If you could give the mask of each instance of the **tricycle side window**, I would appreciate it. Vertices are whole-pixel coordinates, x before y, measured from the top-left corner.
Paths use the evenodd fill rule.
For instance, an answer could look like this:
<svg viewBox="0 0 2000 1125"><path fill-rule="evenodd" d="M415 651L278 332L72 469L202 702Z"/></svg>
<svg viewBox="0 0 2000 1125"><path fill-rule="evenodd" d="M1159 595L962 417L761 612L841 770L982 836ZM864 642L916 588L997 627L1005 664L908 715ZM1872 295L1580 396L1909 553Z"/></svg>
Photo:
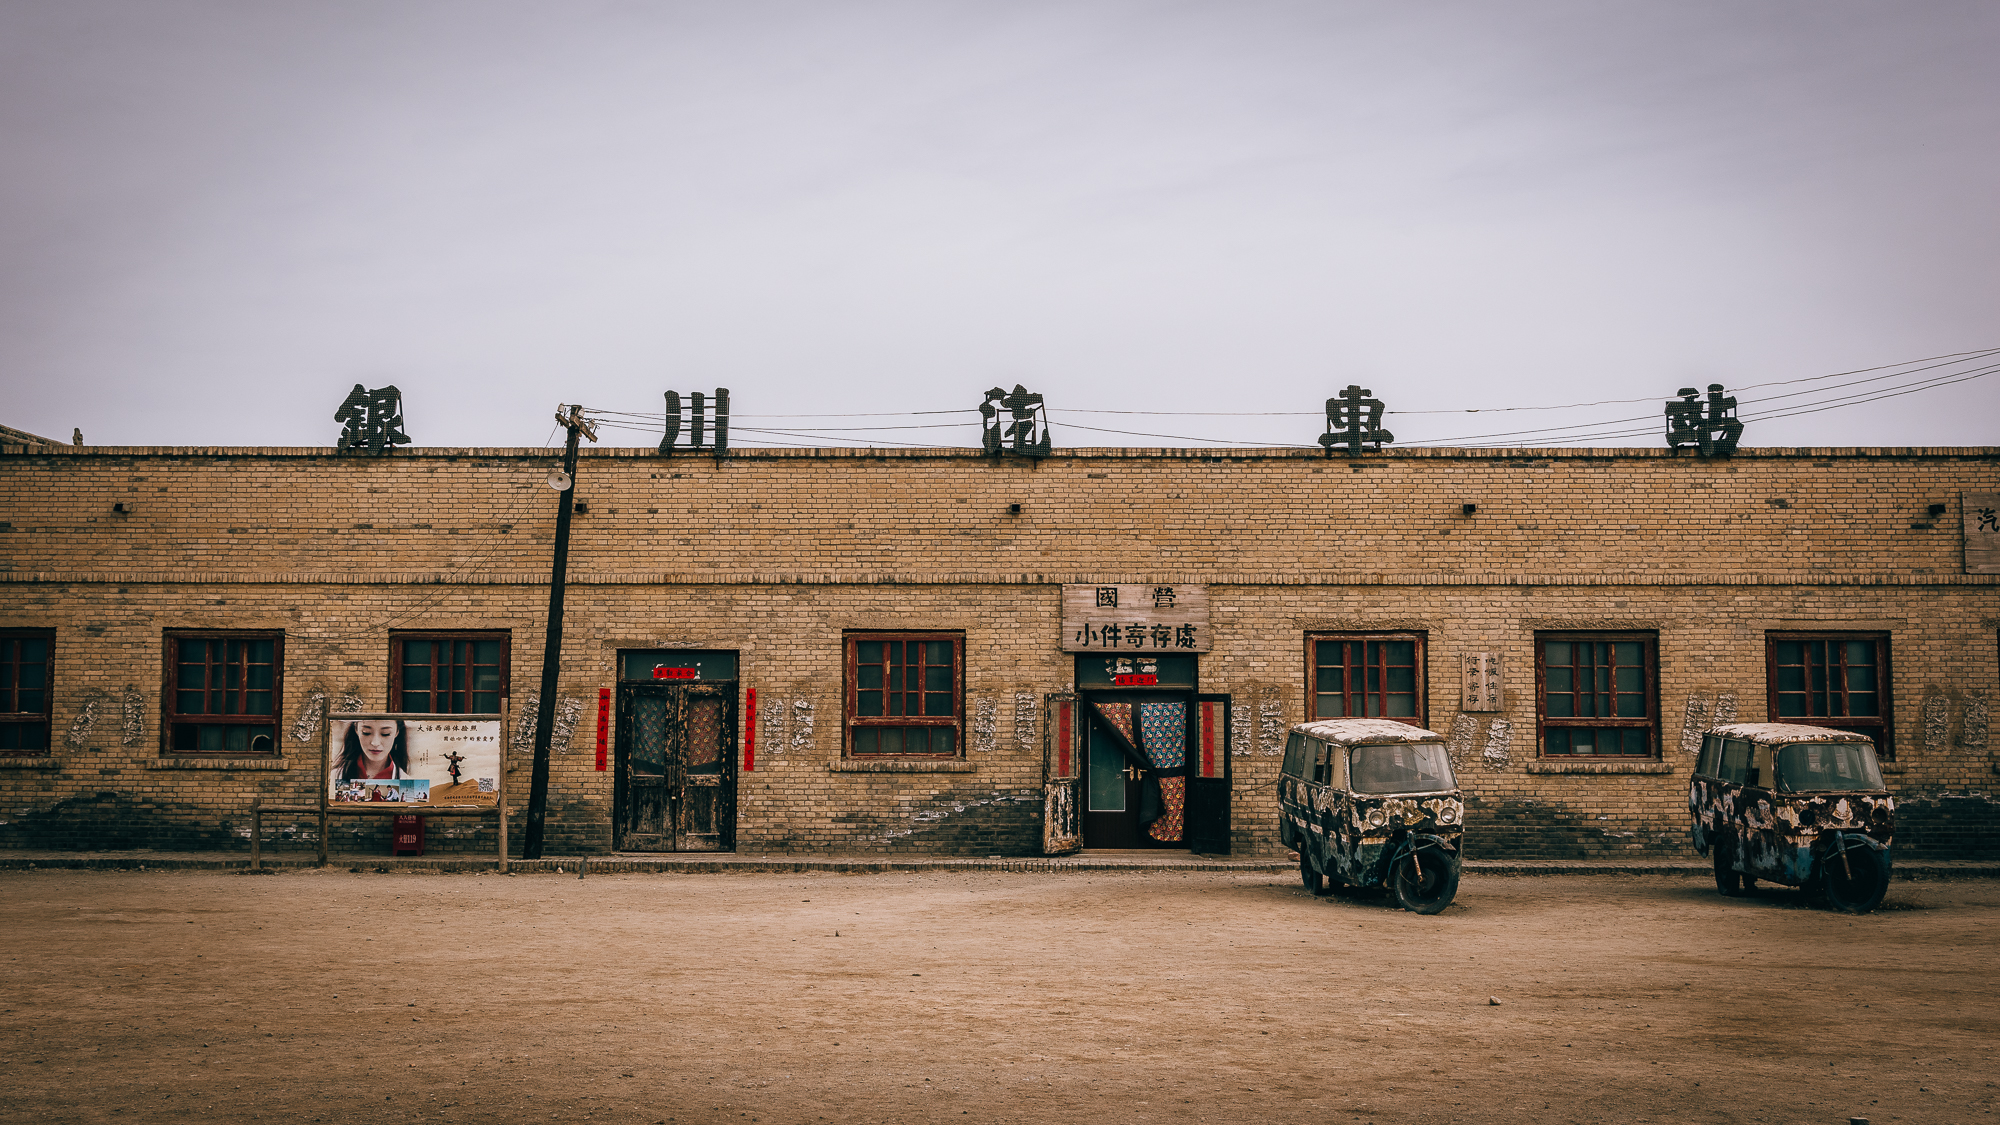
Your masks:
<svg viewBox="0 0 2000 1125"><path fill-rule="evenodd" d="M1313 761L1313 781L1322 784L1335 784L1336 780L1333 762L1338 756L1338 752L1319 740L1308 740L1309 752Z"/></svg>
<svg viewBox="0 0 2000 1125"><path fill-rule="evenodd" d="M1301 734L1293 731L1288 738L1282 769L1285 774L1297 777L1305 778L1310 776L1307 766L1307 739Z"/></svg>
<svg viewBox="0 0 2000 1125"><path fill-rule="evenodd" d="M1731 784L1747 784L1751 763L1753 746L1747 739L1723 739L1719 767L1714 775Z"/></svg>
<svg viewBox="0 0 2000 1125"><path fill-rule="evenodd" d="M1722 738L1714 734L1706 734L1704 738L1695 771L1696 775L1716 777L1720 762Z"/></svg>

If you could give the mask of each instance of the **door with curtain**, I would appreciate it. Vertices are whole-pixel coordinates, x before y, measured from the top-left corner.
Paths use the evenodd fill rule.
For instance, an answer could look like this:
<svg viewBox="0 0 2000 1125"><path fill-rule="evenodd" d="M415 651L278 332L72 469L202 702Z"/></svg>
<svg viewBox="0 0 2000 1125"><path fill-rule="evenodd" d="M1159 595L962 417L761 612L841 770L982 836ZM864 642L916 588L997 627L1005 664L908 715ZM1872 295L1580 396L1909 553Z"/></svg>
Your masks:
<svg viewBox="0 0 2000 1125"><path fill-rule="evenodd" d="M1083 843L1085 848L1127 850L1188 850L1187 805L1195 695L1189 690L1167 688L1080 692L1085 713Z"/></svg>

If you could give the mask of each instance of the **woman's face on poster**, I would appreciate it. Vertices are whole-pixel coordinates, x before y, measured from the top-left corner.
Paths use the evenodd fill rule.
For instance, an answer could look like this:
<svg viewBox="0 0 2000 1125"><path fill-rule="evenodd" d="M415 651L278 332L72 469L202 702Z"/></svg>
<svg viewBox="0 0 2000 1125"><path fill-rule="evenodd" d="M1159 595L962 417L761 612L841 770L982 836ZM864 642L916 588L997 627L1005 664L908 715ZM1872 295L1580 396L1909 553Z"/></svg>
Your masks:
<svg viewBox="0 0 2000 1125"><path fill-rule="evenodd" d="M395 720L355 720L354 730L364 758L372 765L379 765L389 758L397 737L397 724Z"/></svg>

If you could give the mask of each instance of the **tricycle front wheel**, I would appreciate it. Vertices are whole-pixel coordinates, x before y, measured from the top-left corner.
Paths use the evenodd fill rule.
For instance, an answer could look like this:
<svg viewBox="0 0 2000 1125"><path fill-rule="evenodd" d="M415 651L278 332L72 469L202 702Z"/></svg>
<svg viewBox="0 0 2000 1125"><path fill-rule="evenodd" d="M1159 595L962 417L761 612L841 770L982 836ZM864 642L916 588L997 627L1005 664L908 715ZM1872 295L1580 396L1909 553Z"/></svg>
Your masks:
<svg viewBox="0 0 2000 1125"><path fill-rule="evenodd" d="M1442 911L1453 901L1459 881L1459 871L1447 858L1436 852L1429 852L1422 856L1406 855L1396 861L1389 875L1389 883L1399 904L1406 910L1423 915L1433 915Z"/></svg>
<svg viewBox="0 0 2000 1125"><path fill-rule="evenodd" d="M1867 848L1857 848L1826 858L1821 865L1821 889L1826 902L1835 909L1852 914L1865 914L1876 908L1884 898L1888 882L1888 870L1881 854Z"/></svg>

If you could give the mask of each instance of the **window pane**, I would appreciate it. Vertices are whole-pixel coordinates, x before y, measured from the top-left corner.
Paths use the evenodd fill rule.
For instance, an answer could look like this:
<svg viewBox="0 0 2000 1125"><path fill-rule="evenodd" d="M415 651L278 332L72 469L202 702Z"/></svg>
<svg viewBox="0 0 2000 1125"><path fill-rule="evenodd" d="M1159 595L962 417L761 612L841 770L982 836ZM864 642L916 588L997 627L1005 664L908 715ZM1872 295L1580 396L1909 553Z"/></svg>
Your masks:
<svg viewBox="0 0 2000 1125"><path fill-rule="evenodd" d="M269 664L253 664L247 670L247 687L253 690L269 690L274 684L274 667Z"/></svg>
<svg viewBox="0 0 2000 1125"><path fill-rule="evenodd" d="M1851 716L1875 716L1879 714L1879 710L1877 701L1878 697L1875 692L1858 692L1848 695L1848 707L1847 714Z"/></svg>
<svg viewBox="0 0 2000 1125"><path fill-rule="evenodd" d="M1546 701L1546 713L1549 717L1562 718L1574 717L1573 697L1566 694L1551 694Z"/></svg>
<svg viewBox="0 0 2000 1125"><path fill-rule="evenodd" d="M1802 692L1805 686L1804 669L1798 666L1791 666L1780 664L1777 669L1777 680L1778 690L1792 692Z"/></svg>
<svg viewBox="0 0 2000 1125"><path fill-rule="evenodd" d="M928 642L927 663L944 665L948 667L952 662L952 643L947 641Z"/></svg>
<svg viewBox="0 0 2000 1125"><path fill-rule="evenodd" d="M497 693L500 686L500 676L498 667L481 667L476 669L473 681L473 691Z"/></svg>
<svg viewBox="0 0 2000 1125"><path fill-rule="evenodd" d="M1620 693L1637 693L1643 691L1643 668L1631 665L1622 665L1616 669L1616 676L1615 680L1617 689Z"/></svg>
<svg viewBox="0 0 2000 1125"><path fill-rule="evenodd" d="M1316 662L1322 666L1338 666L1344 664L1344 644L1337 642L1318 642L1316 646Z"/></svg>
<svg viewBox="0 0 2000 1125"><path fill-rule="evenodd" d="M17 666L15 681L20 690L38 689L44 686L46 665L42 663L24 662Z"/></svg>
<svg viewBox="0 0 2000 1125"><path fill-rule="evenodd" d="M1643 662L1642 645L1638 642L1617 642L1615 646L1616 663L1623 665L1628 664L1637 666Z"/></svg>
<svg viewBox="0 0 2000 1125"><path fill-rule="evenodd" d="M879 752L879 733L878 728L866 727L855 728L853 736L852 752L858 754L866 754Z"/></svg>
<svg viewBox="0 0 2000 1125"><path fill-rule="evenodd" d="M1871 641L1847 641L1844 646L1846 663L1850 666L1863 665L1872 666L1875 662L1875 644Z"/></svg>
<svg viewBox="0 0 2000 1125"><path fill-rule="evenodd" d="M253 691L245 693L243 713L248 714L267 715L272 714L273 693L269 691Z"/></svg>
<svg viewBox="0 0 2000 1125"><path fill-rule="evenodd" d="M1803 648L1801 643L1797 641L1781 641L1776 644L1776 661L1780 664L1786 664L1795 665L1803 663Z"/></svg>
<svg viewBox="0 0 2000 1125"><path fill-rule="evenodd" d="M1411 667L1392 667L1388 668L1388 690L1393 693L1415 693L1415 669Z"/></svg>
<svg viewBox="0 0 2000 1125"><path fill-rule="evenodd" d="M924 697L924 714L929 717L949 717L954 714L951 693L926 693Z"/></svg>
<svg viewBox="0 0 2000 1125"><path fill-rule="evenodd" d="M13 710L22 713L40 713L46 711L46 691L37 690L24 690L16 693Z"/></svg>
<svg viewBox="0 0 2000 1125"><path fill-rule="evenodd" d="M1416 713L1414 695L1391 695L1388 699L1388 717L1405 718L1415 717Z"/></svg>
<svg viewBox="0 0 2000 1125"><path fill-rule="evenodd" d="M1874 667L1870 665L1866 665L1858 667L1849 667L1847 677L1847 686L1850 691L1873 691L1876 687L1876 675Z"/></svg>
<svg viewBox="0 0 2000 1125"><path fill-rule="evenodd" d="M857 667L857 685L862 689L881 689L884 685L883 667L878 664L862 664Z"/></svg>
<svg viewBox="0 0 2000 1125"><path fill-rule="evenodd" d="M403 658L405 665L416 664L429 665L432 660L431 650L432 642L425 640L404 640Z"/></svg>
<svg viewBox="0 0 2000 1125"><path fill-rule="evenodd" d="M879 717L884 714L883 703L883 692L863 690L857 692L857 702L856 707L858 716Z"/></svg>
<svg viewBox="0 0 2000 1125"><path fill-rule="evenodd" d="M431 701L431 693L426 691L416 692L406 691L403 695L403 710L410 712L422 713L434 711Z"/></svg>
<svg viewBox="0 0 2000 1125"><path fill-rule="evenodd" d="M1410 641L1385 642L1388 653L1388 664L1413 665L1415 660L1415 643Z"/></svg>
<svg viewBox="0 0 2000 1125"><path fill-rule="evenodd" d="M1321 694L1316 697L1316 716L1322 718L1346 717L1344 697L1339 695Z"/></svg>
<svg viewBox="0 0 2000 1125"><path fill-rule="evenodd" d="M930 665L925 668L925 680L924 687L926 691L935 692L950 692L952 685L952 669L947 665Z"/></svg>
<svg viewBox="0 0 2000 1125"><path fill-rule="evenodd" d="M1545 678L1547 690L1552 693L1567 693L1573 691L1573 671L1570 667L1550 665L1545 670Z"/></svg>
<svg viewBox="0 0 2000 1125"><path fill-rule="evenodd" d="M904 752L904 728L893 727L878 728L880 736L880 752L891 754Z"/></svg>
<svg viewBox="0 0 2000 1125"><path fill-rule="evenodd" d="M198 744L199 727L191 724L182 724L175 727L173 731L172 743L174 752L180 755L189 755L197 752Z"/></svg>
<svg viewBox="0 0 2000 1125"><path fill-rule="evenodd" d="M177 714L186 715L198 715L204 713L204 705L205 693L200 692L180 691L175 694L175 710Z"/></svg>
<svg viewBox="0 0 2000 1125"><path fill-rule="evenodd" d="M1780 693L1778 697L1778 712L1780 717L1807 717L1807 711L1805 704L1806 698L1803 693Z"/></svg>
<svg viewBox="0 0 2000 1125"><path fill-rule="evenodd" d="M1620 751L1623 755L1642 756L1648 753L1647 740L1647 732L1641 729L1627 728L1621 732L1622 740Z"/></svg>
<svg viewBox="0 0 2000 1125"><path fill-rule="evenodd" d="M207 665L199 663L182 663L179 668L177 676L177 686L182 689L204 689L207 685Z"/></svg>
<svg viewBox="0 0 2000 1125"><path fill-rule="evenodd" d="M273 662L274 656L275 642L267 639L249 641L249 658L255 662L269 664Z"/></svg>
<svg viewBox="0 0 2000 1125"><path fill-rule="evenodd" d="M1617 716L1621 718L1647 718L1646 700L1643 695L1631 694L1620 694L1617 698Z"/></svg>
<svg viewBox="0 0 2000 1125"><path fill-rule="evenodd" d="M883 662L883 655L884 643L879 641L862 641L857 643L858 661L864 664L879 664Z"/></svg>
<svg viewBox="0 0 2000 1125"><path fill-rule="evenodd" d="M1548 642L1545 647L1545 662L1550 665L1569 665L1574 663L1572 655L1572 645L1564 642Z"/></svg>
<svg viewBox="0 0 2000 1125"><path fill-rule="evenodd" d="M1570 731L1566 728L1549 728L1546 733L1546 741L1545 753L1551 755L1562 755L1570 753Z"/></svg>
<svg viewBox="0 0 2000 1125"><path fill-rule="evenodd" d="M1320 668L1319 687L1322 692L1335 693L1346 691L1346 680L1344 668L1338 667Z"/></svg>
<svg viewBox="0 0 2000 1125"><path fill-rule="evenodd" d="M932 732L930 752L937 754L950 754L955 753L955 730L950 727L933 727Z"/></svg>

